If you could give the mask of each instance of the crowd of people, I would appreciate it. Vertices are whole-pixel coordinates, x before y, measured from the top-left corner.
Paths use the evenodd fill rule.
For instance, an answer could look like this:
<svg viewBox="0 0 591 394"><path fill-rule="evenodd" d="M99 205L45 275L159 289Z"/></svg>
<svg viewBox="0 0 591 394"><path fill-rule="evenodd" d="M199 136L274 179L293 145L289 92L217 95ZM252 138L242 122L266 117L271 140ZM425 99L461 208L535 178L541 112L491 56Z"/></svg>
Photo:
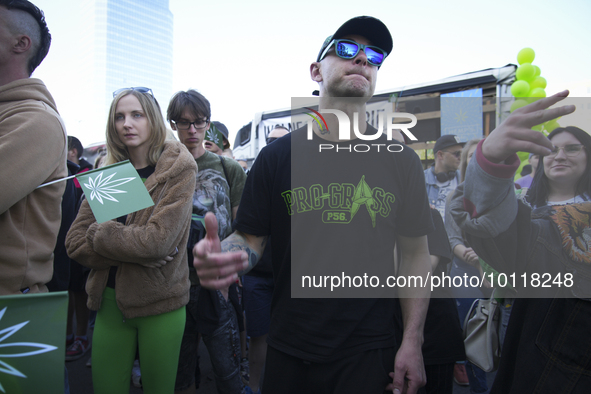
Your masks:
<svg viewBox="0 0 591 394"><path fill-rule="evenodd" d="M93 165L84 159L82 143L67 133L54 101L42 81L30 77L49 51L51 39L42 11L27 0L0 0L0 157L5 165L0 170L0 184L5 186L0 198L0 295L69 291L69 305L65 357L69 361L89 355L94 393L125 393L132 382L148 393L195 393L200 383L198 347L201 342L208 348L218 393L452 393L454 383L469 386L471 393L585 393L591 386L591 259L589 241L591 205L591 135L576 127L558 127L547 137L531 127L575 111L574 105L550 108L568 96L567 90L518 109L485 139L464 142L452 135L441 136L433 147L434 165L425 169L401 133L394 136L401 144L400 152L378 151L369 160L352 151L330 154L317 148L323 143L349 145L358 139L357 134L377 135L378 131L358 116L374 93L379 68L394 48L390 30L376 18L365 16L349 19L324 41L310 68L310 78L318 83L319 111L340 110L356 121L349 130L338 130L339 118L325 114L326 127L290 131L278 125L250 169L233 159L225 124L211 120L211 102L193 89L176 93L167 104L166 121L150 87L123 87L114 92L106 124L106 150ZM480 276L484 273L570 275L570 286L556 286L550 291L527 292L526 283L501 290L501 363L491 388L485 372L466 358L461 327L474 300L490 297L496 281L432 291L426 286L402 286L381 297L349 293L336 297L293 297L298 281L293 271L304 266L322 270L380 271L403 277ZM79 184L75 179L37 187L77 173L129 160L142 180L155 205L99 224ZM530 152L531 175L514 184L518 151ZM214 130L223 136L220 145L205 137ZM374 143L390 143L384 133ZM179 139L168 138L167 125ZM66 369L65 392L70 392Z"/></svg>

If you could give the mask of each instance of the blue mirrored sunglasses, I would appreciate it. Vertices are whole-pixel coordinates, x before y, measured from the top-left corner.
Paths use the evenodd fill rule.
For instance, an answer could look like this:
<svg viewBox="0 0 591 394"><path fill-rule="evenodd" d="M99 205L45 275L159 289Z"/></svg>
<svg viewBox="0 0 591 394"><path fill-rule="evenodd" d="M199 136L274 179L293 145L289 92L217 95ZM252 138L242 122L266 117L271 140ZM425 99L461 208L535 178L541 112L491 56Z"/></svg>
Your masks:
<svg viewBox="0 0 591 394"><path fill-rule="evenodd" d="M356 57L360 50L364 51L370 64L376 66L380 67L388 54L380 48L375 46L371 46L360 44L354 41L346 39L338 39L332 41L323 52L320 58L320 62L324 58L332 46L335 45L335 52L340 58L347 59L352 59Z"/></svg>
<svg viewBox="0 0 591 394"><path fill-rule="evenodd" d="M125 88L117 89L117 90L113 92L113 97L115 97L122 92L129 90L136 91L140 93L144 93L148 94L154 98L154 97L153 93L151 89L146 87L128 87L130 88Z"/></svg>

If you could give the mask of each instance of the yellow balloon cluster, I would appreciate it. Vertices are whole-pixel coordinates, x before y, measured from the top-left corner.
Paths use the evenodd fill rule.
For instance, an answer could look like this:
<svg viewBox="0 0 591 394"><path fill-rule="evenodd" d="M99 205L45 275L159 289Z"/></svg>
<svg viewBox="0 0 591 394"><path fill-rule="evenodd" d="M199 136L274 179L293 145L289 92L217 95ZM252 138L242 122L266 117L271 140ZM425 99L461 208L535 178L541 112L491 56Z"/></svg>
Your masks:
<svg viewBox="0 0 591 394"><path fill-rule="evenodd" d="M546 79L541 76L541 69L537 66L532 64L535 58L535 51L531 48L522 48L517 55L517 59L519 66L516 71L516 80L511 86L511 93L516 99L510 109L510 113L540 98L546 97L545 89L547 85ZM552 121L535 127L536 131L538 128L546 135L560 125L556 121Z"/></svg>
<svg viewBox="0 0 591 394"><path fill-rule="evenodd" d="M539 67L532 64L535 57L535 51L530 48L523 48L517 55L519 66L516 71L516 80L511 87L511 92L515 97L536 98L546 97L545 88L547 84L545 78L541 77L541 71Z"/></svg>

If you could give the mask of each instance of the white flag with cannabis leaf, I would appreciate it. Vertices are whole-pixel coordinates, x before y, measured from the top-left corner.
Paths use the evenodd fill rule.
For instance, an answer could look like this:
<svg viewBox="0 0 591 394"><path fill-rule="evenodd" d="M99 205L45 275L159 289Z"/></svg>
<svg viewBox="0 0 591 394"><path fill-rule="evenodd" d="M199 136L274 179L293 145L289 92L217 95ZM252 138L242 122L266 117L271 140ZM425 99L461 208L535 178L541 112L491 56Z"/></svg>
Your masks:
<svg viewBox="0 0 591 394"><path fill-rule="evenodd" d="M143 183L138 173L129 161L123 161L115 164L79 174L76 177L80 184L98 223L107 221L154 205L153 201Z"/></svg>

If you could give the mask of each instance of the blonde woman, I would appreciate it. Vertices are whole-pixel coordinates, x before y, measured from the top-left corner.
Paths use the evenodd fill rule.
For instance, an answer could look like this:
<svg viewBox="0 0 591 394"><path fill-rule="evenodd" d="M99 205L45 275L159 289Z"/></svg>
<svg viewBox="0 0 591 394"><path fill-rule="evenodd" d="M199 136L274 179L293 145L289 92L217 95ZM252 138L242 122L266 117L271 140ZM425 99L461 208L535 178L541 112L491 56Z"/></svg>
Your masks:
<svg viewBox="0 0 591 394"><path fill-rule="evenodd" d="M107 127L107 165L129 159L140 175L154 202L153 206L104 223L97 223L87 201L83 202L79 213L68 234L66 243L70 257L91 269L86 288L88 295L88 308L98 310L93 339L93 384L95 393L128 393L132 367L137 347L140 355L144 393L173 393L181 340L185 323L185 306L189 299L189 284L186 248L189 229L196 172L195 160L179 142L166 140L166 129L158 104L149 88L129 88L116 91L110 110Z"/></svg>

